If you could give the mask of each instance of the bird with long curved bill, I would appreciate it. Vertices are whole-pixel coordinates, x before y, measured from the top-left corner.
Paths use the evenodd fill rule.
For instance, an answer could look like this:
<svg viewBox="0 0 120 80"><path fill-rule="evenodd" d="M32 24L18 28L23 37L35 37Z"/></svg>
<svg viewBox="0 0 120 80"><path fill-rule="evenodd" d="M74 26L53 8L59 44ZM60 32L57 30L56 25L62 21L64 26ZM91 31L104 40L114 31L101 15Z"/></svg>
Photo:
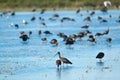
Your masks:
<svg viewBox="0 0 120 80"><path fill-rule="evenodd" d="M72 64L72 62L66 58L61 56L60 52L56 52L58 53L54 56L58 55L59 57L59 58L63 64Z"/></svg>

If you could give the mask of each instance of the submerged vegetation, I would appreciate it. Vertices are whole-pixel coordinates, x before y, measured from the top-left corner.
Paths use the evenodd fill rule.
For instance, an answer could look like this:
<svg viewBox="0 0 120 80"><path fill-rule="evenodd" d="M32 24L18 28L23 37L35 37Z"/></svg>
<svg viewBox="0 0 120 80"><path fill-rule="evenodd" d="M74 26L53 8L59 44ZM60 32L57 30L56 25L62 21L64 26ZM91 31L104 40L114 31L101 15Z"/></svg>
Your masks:
<svg viewBox="0 0 120 80"><path fill-rule="evenodd" d="M99 8L99 6L101 6L105 0L96 0L98 1L94 0L0 0L0 8L3 9L14 9L27 8L25 9L34 8L53 8L53 7L58 9L63 8L67 7L65 8L72 8L70 9L74 8L77 8L81 6L81 7L85 6L86 7L92 7ZM120 0L110 0L112 4L112 7L115 7L120 5Z"/></svg>

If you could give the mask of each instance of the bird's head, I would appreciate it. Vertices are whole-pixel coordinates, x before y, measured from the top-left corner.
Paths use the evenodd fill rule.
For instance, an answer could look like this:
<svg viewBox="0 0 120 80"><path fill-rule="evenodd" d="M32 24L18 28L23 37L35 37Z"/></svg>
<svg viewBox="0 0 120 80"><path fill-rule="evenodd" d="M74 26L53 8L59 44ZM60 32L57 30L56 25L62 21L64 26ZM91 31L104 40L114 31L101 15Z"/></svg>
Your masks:
<svg viewBox="0 0 120 80"><path fill-rule="evenodd" d="M60 55L60 52L57 52L58 55Z"/></svg>
<svg viewBox="0 0 120 80"><path fill-rule="evenodd" d="M60 52L57 52L54 56L55 58L56 55L60 55Z"/></svg>

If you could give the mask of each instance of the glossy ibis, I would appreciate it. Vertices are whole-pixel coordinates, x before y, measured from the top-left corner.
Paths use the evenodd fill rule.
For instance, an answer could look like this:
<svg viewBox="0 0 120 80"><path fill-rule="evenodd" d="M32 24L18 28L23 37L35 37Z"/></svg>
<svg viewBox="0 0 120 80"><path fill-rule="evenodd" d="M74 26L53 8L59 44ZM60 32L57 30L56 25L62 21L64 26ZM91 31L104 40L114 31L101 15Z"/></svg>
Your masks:
<svg viewBox="0 0 120 80"><path fill-rule="evenodd" d="M24 34L22 35L18 38L22 38L23 41L27 41L29 39L28 35Z"/></svg>
<svg viewBox="0 0 120 80"><path fill-rule="evenodd" d="M47 38L46 39L45 37L40 39L45 42L47 41Z"/></svg>
<svg viewBox="0 0 120 80"><path fill-rule="evenodd" d="M112 39L113 38L108 38L105 40L109 43L111 43Z"/></svg>
<svg viewBox="0 0 120 80"><path fill-rule="evenodd" d="M29 31L29 38L30 36L31 34L32 36L32 31Z"/></svg>
<svg viewBox="0 0 120 80"><path fill-rule="evenodd" d="M56 46L58 45L58 41L55 39L53 39L49 42L52 44Z"/></svg>
<svg viewBox="0 0 120 80"><path fill-rule="evenodd" d="M47 30L43 32L45 33L43 34L53 34L49 31Z"/></svg>
<svg viewBox="0 0 120 80"><path fill-rule="evenodd" d="M31 21L34 21L36 18L34 15L31 19Z"/></svg>
<svg viewBox="0 0 120 80"><path fill-rule="evenodd" d="M42 31L40 29L38 32L38 35L41 35L42 33Z"/></svg>
<svg viewBox="0 0 120 80"><path fill-rule="evenodd" d="M63 63L64 64L71 64L73 63L66 58L61 56L60 52L57 52L58 56L59 54L59 58Z"/></svg>
<svg viewBox="0 0 120 80"><path fill-rule="evenodd" d="M17 28L19 28L19 25L17 24L13 25Z"/></svg>
<svg viewBox="0 0 120 80"><path fill-rule="evenodd" d="M94 37L92 36L94 35L89 35L88 41L93 42L97 43L96 42L96 41Z"/></svg>
<svg viewBox="0 0 120 80"><path fill-rule="evenodd" d="M66 44L65 42L66 45L70 45L74 44L75 40L73 40L73 38L68 37L66 40Z"/></svg>
<svg viewBox="0 0 120 80"><path fill-rule="evenodd" d="M58 69L61 64L61 60L56 60L56 63Z"/></svg>
<svg viewBox="0 0 120 80"><path fill-rule="evenodd" d="M100 33L96 33L95 36L102 36L104 34Z"/></svg>
<svg viewBox="0 0 120 80"><path fill-rule="evenodd" d="M91 17L87 16L89 17L84 18L83 22L84 21L91 21Z"/></svg>
<svg viewBox="0 0 120 80"><path fill-rule="evenodd" d="M76 10L76 14L80 13L80 8Z"/></svg>
<svg viewBox="0 0 120 80"><path fill-rule="evenodd" d="M103 52L99 52L96 57L98 60L99 58L101 63L101 59L104 57L104 53Z"/></svg>
<svg viewBox="0 0 120 80"><path fill-rule="evenodd" d="M105 35L107 35L109 32L109 27L107 30L102 33Z"/></svg>

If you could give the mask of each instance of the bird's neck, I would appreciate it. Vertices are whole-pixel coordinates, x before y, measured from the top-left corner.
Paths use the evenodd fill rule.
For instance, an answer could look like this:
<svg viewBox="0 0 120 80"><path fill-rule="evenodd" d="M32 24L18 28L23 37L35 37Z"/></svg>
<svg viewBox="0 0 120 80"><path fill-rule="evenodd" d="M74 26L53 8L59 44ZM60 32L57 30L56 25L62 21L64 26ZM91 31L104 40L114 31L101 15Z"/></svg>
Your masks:
<svg viewBox="0 0 120 80"><path fill-rule="evenodd" d="M61 55L59 53L59 58L61 58Z"/></svg>

